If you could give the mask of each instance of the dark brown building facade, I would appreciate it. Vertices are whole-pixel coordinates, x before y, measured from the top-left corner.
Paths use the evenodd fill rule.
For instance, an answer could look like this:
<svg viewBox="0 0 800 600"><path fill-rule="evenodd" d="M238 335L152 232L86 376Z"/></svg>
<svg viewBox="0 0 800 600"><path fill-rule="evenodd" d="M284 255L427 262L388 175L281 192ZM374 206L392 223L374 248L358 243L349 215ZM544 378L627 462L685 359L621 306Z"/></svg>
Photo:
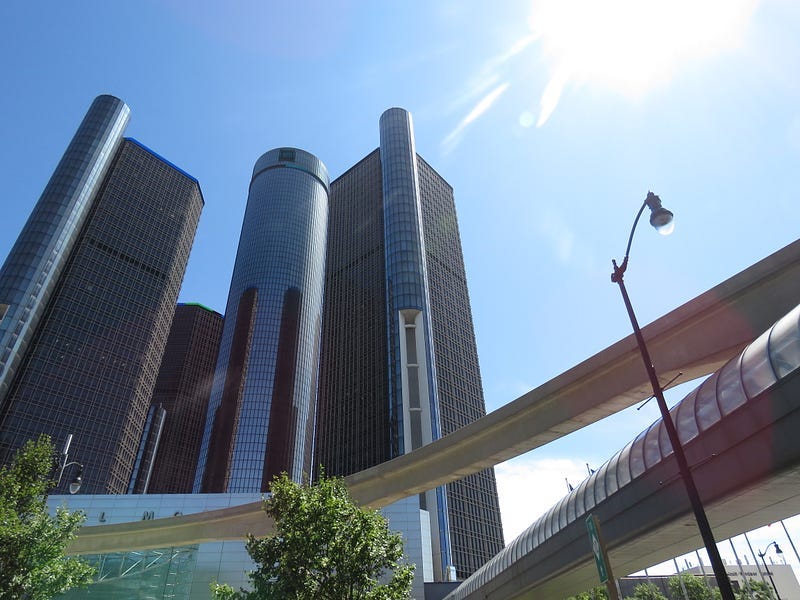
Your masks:
<svg viewBox="0 0 800 600"><path fill-rule="evenodd" d="M331 183L329 226L316 442L317 460L329 474L346 475L385 461L454 431L486 414L452 187L415 152L409 115L400 109L390 109L381 120L381 146ZM420 504L432 514L432 529L438 524L440 540L432 540L441 560L436 569L445 580L449 560L459 579L467 577L504 547L494 472L490 469L448 485L442 493L421 495Z"/></svg>
<svg viewBox="0 0 800 600"><path fill-rule="evenodd" d="M150 477L139 477L147 480L146 493L192 493L195 473L219 348L224 318L219 313L199 304L184 303L177 306L155 387L151 408L162 407L166 412L164 425L161 431Z"/></svg>
<svg viewBox="0 0 800 600"><path fill-rule="evenodd" d="M89 205L83 226L74 232L76 238L35 330L10 383L4 410L0 416L0 462L5 462L27 440L48 433L58 449L72 433L71 459L84 464L82 493L126 493L181 284L203 203L198 181L133 139L120 139L113 152L103 158L109 163L93 195L83 200ZM81 160L60 165L55 177L68 177L70 168L82 169ZM97 101L123 104L116 99L106 96Z"/></svg>

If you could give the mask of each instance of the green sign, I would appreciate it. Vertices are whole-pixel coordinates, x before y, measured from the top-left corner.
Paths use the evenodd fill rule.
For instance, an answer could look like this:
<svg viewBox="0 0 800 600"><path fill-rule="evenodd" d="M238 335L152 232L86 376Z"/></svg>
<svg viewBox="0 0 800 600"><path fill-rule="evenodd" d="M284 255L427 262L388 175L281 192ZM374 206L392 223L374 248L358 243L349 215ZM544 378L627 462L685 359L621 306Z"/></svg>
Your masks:
<svg viewBox="0 0 800 600"><path fill-rule="evenodd" d="M589 535L592 550L601 583L607 583L610 578L607 565L605 549L600 538L599 525L596 515L590 515L586 520L586 524Z"/></svg>

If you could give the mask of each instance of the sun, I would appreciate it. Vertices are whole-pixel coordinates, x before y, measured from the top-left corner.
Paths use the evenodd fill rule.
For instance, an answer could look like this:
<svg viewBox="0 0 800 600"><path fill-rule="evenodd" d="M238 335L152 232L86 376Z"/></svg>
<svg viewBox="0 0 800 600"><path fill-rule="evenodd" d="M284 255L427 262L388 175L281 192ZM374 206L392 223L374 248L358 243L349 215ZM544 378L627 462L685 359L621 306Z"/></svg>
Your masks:
<svg viewBox="0 0 800 600"><path fill-rule="evenodd" d="M656 86L666 84L681 69L741 45L752 14L759 0L536 0L532 6L529 21L531 32L551 67L550 79L542 95L540 115L536 126L541 126L550 116L557 105L564 87L571 82L581 84L585 83L603 86L632 98L641 97Z"/></svg>

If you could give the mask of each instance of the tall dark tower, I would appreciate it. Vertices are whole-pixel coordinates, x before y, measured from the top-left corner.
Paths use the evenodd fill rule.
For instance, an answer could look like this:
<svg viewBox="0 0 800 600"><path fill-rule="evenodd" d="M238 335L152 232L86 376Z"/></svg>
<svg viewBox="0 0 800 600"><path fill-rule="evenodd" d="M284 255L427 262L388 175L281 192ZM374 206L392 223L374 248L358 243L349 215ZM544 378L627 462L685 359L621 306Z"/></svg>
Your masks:
<svg viewBox="0 0 800 600"><path fill-rule="evenodd" d="M50 282L52 290L31 308L42 313L39 319L29 322L27 343L16 346L8 361L7 391L0 416L0 462L5 462L26 440L48 433L58 447L72 433L71 455L84 465L82 493L124 493L127 489L168 331L203 203L198 181L134 140L120 138L129 109L117 98L102 96L95 101L22 232L0 274L0 290L22 272L37 281ZM15 297L11 297L14 328L25 332L25 310L18 311ZM62 268L53 270L50 260L39 261L39 248L49 253ZM51 221L70 211L80 215L62 225ZM85 190L79 195L83 208L76 213L75 189Z"/></svg>
<svg viewBox="0 0 800 600"><path fill-rule="evenodd" d="M296 482L311 471L314 418L328 210L328 176L324 165L315 156L295 148L278 148L265 153L255 164L229 293L219 357L194 486L196 492L265 492L274 475L286 471Z"/></svg>
<svg viewBox="0 0 800 600"><path fill-rule="evenodd" d="M24 357L74 247L78 236L89 214L95 198L122 140L122 135L129 120L130 110L126 104L114 96L102 95L95 99L67 148L0 271L0 417L7 402L9 388Z"/></svg>
<svg viewBox="0 0 800 600"><path fill-rule="evenodd" d="M191 493L194 481L195 473L219 348L223 324L222 315L199 304L193 303L178 304L174 316L155 387L151 408L156 416L159 406L166 411L165 422L160 434L152 470L147 478L146 493Z"/></svg>
<svg viewBox="0 0 800 600"><path fill-rule="evenodd" d="M380 146L331 184L330 213L316 446L317 458L329 474L346 475L364 469L424 445L485 415L485 408L452 187L416 153L410 114L394 107L381 115ZM469 575L504 547L493 468L420 496L421 507L430 513L435 568L440 578L449 579L452 565L460 579Z"/></svg>

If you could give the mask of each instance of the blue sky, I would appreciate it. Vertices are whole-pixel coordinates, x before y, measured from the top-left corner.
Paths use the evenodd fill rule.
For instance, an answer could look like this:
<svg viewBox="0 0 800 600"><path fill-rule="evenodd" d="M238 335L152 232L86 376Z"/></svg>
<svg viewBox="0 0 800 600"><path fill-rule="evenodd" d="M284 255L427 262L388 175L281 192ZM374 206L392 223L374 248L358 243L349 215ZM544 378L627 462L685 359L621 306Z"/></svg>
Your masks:
<svg viewBox="0 0 800 600"><path fill-rule="evenodd" d="M676 233L664 239L642 226L636 237L626 281L642 324L654 319L797 238L797 179L800 151L800 6L794 0L553 1L417 1L206 2L177 0L43 2L0 3L0 60L4 93L0 95L0 172L6 192L0 222L0 255L5 256L93 96L111 92L129 103L133 116L127 132L199 179L206 202L181 297L223 311L252 167L261 153L278 146L297 146L318 155L334 178L378 145L378 118L387 107L400 106L414 114L418 152L454 186L488 409L498 408L628 334L630 327L616 287L609 280L611 258L621 258L633 216L650 189L676 214ZM564 492L563 477L579 480L587 462L596 466L657 417L655 405L630 411L498 468L507 533L516 533ZM537 508L514 506L532 480L549 482Z"/></svg>

